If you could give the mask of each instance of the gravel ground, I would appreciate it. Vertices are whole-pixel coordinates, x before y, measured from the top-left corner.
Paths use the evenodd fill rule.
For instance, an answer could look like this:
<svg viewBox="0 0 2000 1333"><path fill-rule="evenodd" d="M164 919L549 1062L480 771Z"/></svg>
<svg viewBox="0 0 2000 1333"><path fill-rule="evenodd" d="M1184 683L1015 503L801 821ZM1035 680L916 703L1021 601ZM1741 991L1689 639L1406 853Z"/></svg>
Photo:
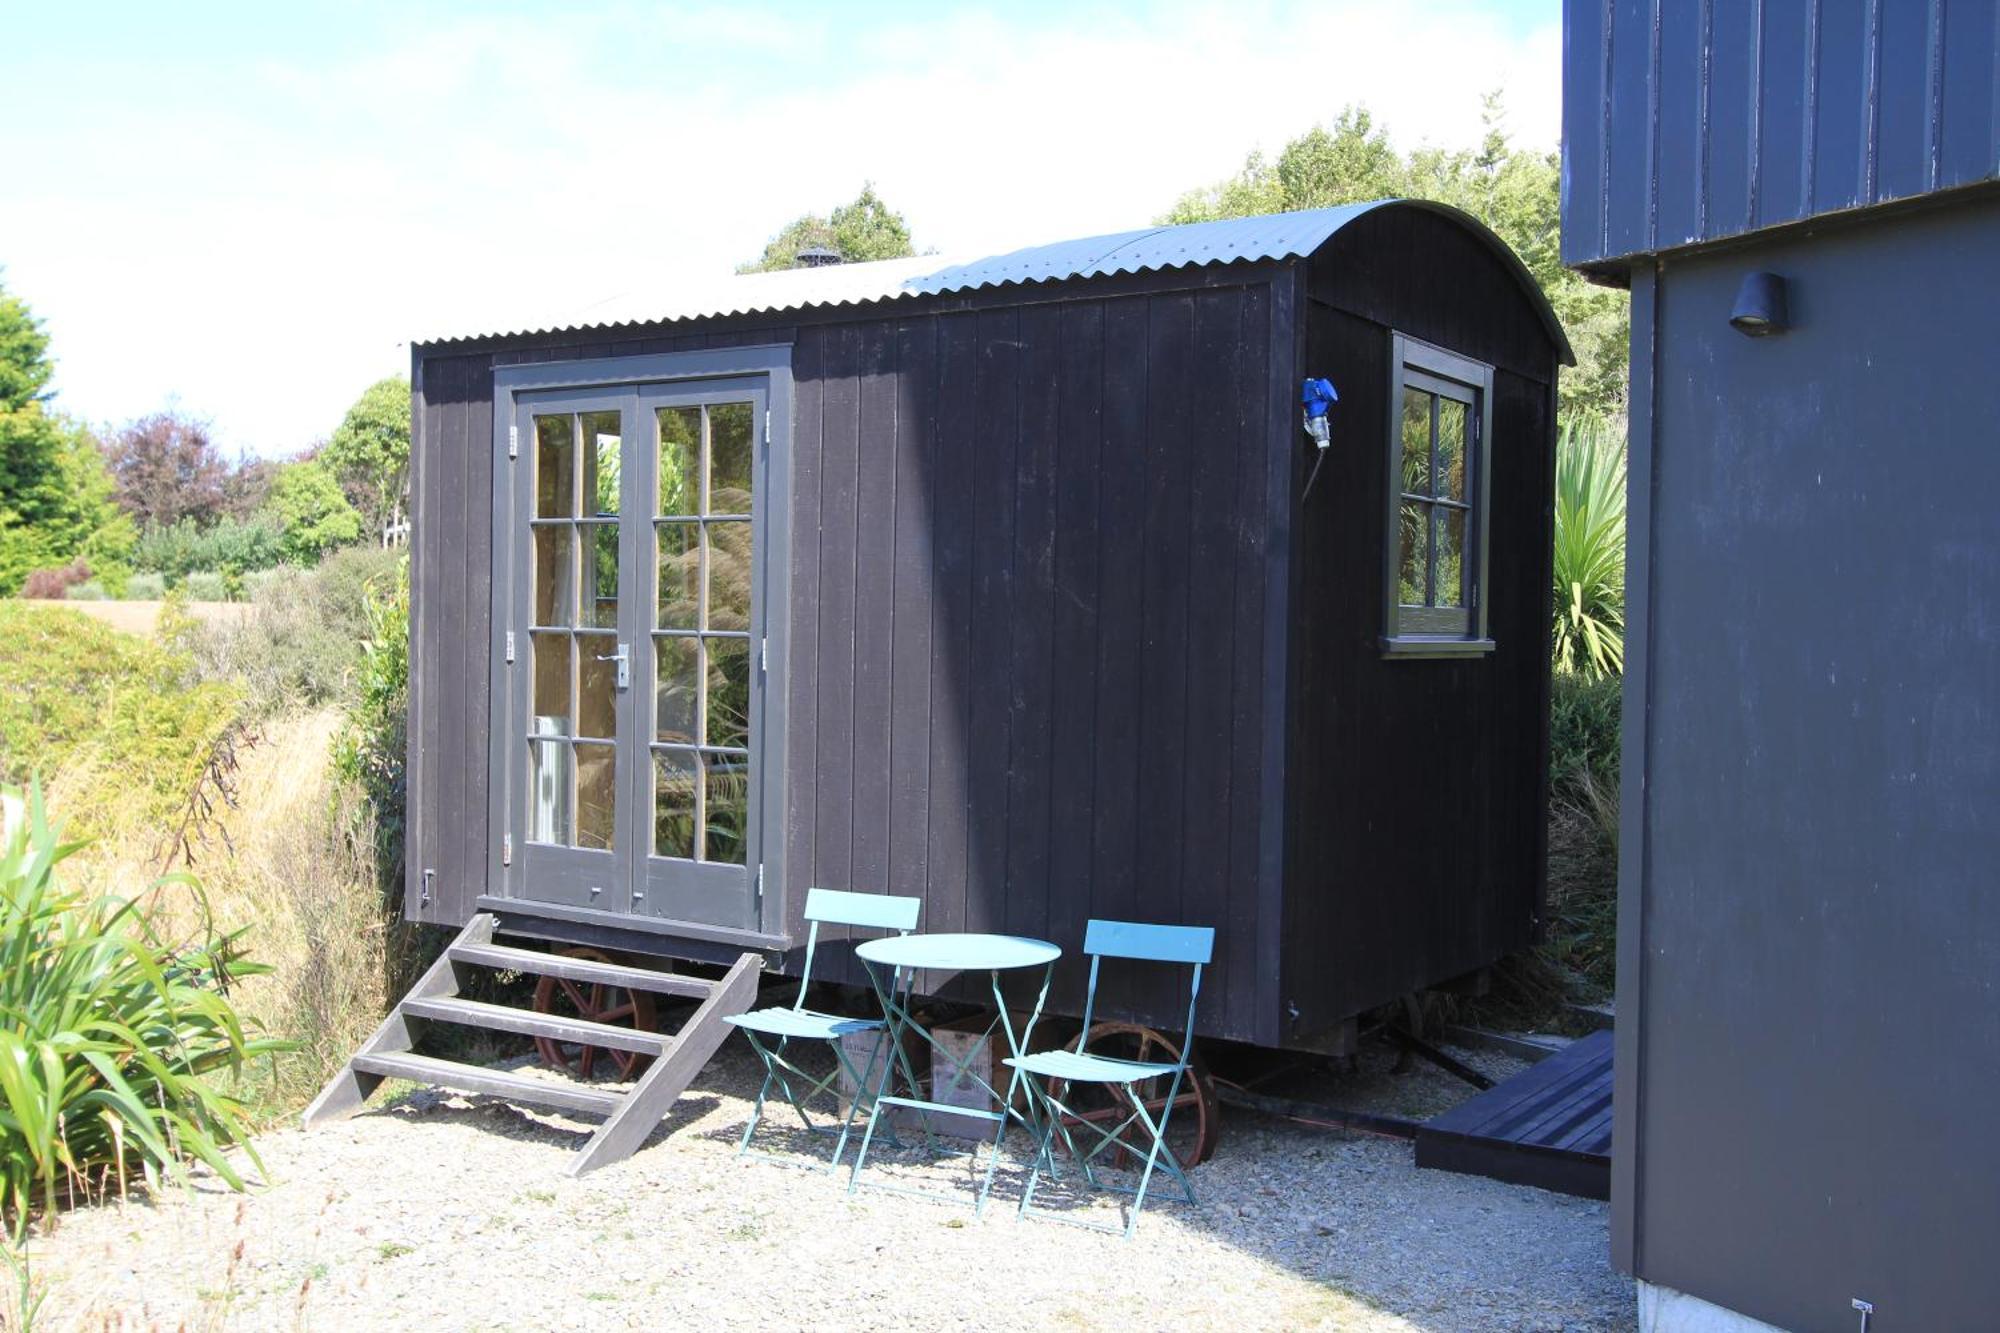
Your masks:
<svg viewBox="0 0 2000 1333"><path fill-rule="evenodd" d="M33 1248L44 1328L592 1329L844 1325L869 1328L1212 1327L1384 1330L1621 1330L1634 1328L1632 1286L1609 1268L1605 1205L1414 1167L1407 1142L1330 1134L1232 1109L1218 1155L1194 1174L1204 1207L1149 1201L1134 1242L1012 1215L1021 1175L1020 1140L1003 1166L987 1216L865 1188L871 1178L969 1193L967 1165L876 1149L856 1197L837 1178L734 1157L756 1076L748 1049L731 1041L644 1150L626 1162L577 1181L561 1173L588 1126L481 1098L417 1091L333 1128L270 1133L258 1143L270 1183L240 1197L203 1177L156 1200L78 1210ZM1346 1104L1405 1114L1464 1096L1464 1089L1421 1065L1399 1075L1367 1060L1341 1083ZM1036 1203L1115 1223L1116 1205L1043 1191ZM766 1145L797 1157L826 1146L795 1133L772 1133ZM1506 1072L1504 1057L1459 1053L1491 1072Z"/></svg>

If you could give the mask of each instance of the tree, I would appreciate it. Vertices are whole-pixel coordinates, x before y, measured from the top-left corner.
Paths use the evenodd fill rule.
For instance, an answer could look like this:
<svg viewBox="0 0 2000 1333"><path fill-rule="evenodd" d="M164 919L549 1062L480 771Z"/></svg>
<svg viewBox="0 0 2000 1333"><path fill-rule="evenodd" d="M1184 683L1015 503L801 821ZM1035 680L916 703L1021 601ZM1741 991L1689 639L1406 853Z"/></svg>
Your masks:
<svg viewBox="0 0 2000 1333"><path fill-rule="evenodd" d="M113 586L122 584L123 562L133 542L132 526L111 501L112 486L95 442L81 426L47 409L48 388L53 376L46 334L25 303L0 288L0 595L14 595L32 569L67 564L80 557Z"/></svg>
<svg viewBox="0 0 2000 1333"><path fill-rule="evenodd" d="M861 262L906 257L916 254L904 216L889 209L876 193L871 182L866 184L853 202L834 208L830 215L806 214L786 226L769 242L758 260L739 266L739 273L774 271L798 267L797 254L810 247L836 251L845 262Z"/></svg>
<svg viewBox="0 0 2000 1333"><path fill-rule="evenodd" d="M1624 412L1627 357L1627 299L1623 292L1595 287L1561 265L1559 239L1559 154L1518 150L1509 142L1500 96L1486 97L1486 133L1478 150L1422 149L1400 156L1364 108L1346 107L1329 127L1315 127L1287 144L1274 162L1253 151L1237 176L1182 196L1162 221L1187 222L1326 206L1389 197L1424 198L1454 205L1481 219L1514 249L1548 298L1570 339L1579 363L1560 377L1560 405L1564 413L1614 417Z"/></svg>
<svg viewBox="0 0 2000 1333"><path fill-rule="evenodd" d="M168 409L135 420L115 433L105 447L105 457L116 486L118 502L133 519L144 526L170 526L185 518L206 525L223 512L230 469L210 436L208 423Z"/></svg>
<svg viewBox="0 0 2000 1333"><path fill-rule="evenodd" d="M370 530L379 530L403 510L406 499L411 441L410 422L410 383L400 375L383 379L370 386L348 410L318 457L330 469Z"/></svg>
<svg viewBox="0 0 2000 1333"><path fill-rule="evenodd" d="M269 508L284 525L287 558L298 563L316 563L327 551L359 541L363 530L361 517L347 500L329 467L316 458L291 463L281 470L272 486Z"/></svg>

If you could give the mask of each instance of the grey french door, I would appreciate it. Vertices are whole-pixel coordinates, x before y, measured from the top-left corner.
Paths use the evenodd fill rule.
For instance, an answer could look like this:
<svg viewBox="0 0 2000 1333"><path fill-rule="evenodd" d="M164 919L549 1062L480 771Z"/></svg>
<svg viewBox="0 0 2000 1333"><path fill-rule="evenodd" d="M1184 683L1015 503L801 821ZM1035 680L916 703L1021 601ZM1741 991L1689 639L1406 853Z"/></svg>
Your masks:
<svg viewBox="0 0 2000 1333"><path fill-rule="evenodd" d="M765 490L768 390L762 377L522 393L515 396L516 479L511 540L495 547L513 561L510 655L511 698L509 821L520 861L507 880L514 897L631 916L735 929L755 929L766 805L763 738L766 685Z"/></svg>

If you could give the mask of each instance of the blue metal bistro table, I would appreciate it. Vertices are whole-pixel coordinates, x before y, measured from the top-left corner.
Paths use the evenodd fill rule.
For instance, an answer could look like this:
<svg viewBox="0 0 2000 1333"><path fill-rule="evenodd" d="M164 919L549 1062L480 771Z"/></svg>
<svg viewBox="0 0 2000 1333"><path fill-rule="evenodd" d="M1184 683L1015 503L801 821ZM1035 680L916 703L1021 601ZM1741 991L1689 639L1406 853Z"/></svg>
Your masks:
<svg viewBox="0 0 2000 1333"><path fill-rule="evenodd" d="M998 1027L1004 1034L1011 1056L1021 1057L1043 1008L1060 947L1046 941L1004 935L952 933L903 935L869 940L857 946L855 954L864 963L886 1018L888 1047L910 1095L877 1097L861 1147L850 1173L849 1193L855 1190L884 1105L910 1107L921 1114L927 1147L938 1151L928 1118L935 1112L994 1121L991 1157L975 1205L975 1215L982 1213L991 1188L1009 1118L1017 1120L1033 1134L1039 1134L1031 1097L1026 1114L1014 1108L1014 1094L1022 1074L1012 1071L1005 1096L969 1068L916 1019L911 1009L912 995L903 978L920 970L989 973L996 1014L980 1037L988 1040ZM940 1060L948 1064L954 1084L962 1078L976 1083L995 1099L999 1110L971 1109L924 1098L908 1054L905 1036L914 1033L932 1047L932 1091L940 1084ZM1038 967L1044 969L1033 1009L1017 1035L1001 989L1001 972ZM891 1186L871 1186L931 1198L947 1198L932 1192Z"/></svg>

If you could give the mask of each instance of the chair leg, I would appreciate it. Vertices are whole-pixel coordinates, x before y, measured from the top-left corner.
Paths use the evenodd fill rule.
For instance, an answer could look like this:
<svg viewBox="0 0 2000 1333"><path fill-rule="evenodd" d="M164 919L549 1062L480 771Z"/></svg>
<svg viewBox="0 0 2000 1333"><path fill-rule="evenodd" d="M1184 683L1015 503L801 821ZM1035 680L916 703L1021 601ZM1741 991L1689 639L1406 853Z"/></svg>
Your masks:
<svg viewBox="0 0 2000 1333"><path fill-rule="evenodd" d="M879 1030L871 1049L865 1072L857 1077L840 1042L831 1043L837 1060L841 1066L855 1081L855 1093L846 1112L834 1154L829 1164L829 1170L836 1170L850 1135L853 1123L864 1097L872 1101L880 1091L871 1087L879 1053L883 1045L883 1036Z"/></svg>
<svg viewBox="0 0 2000 1333"><path fill-rule="evenodd" d="M1031 1165L1030 1174L1017 1207L1017 1219L1027 1215L1045 1163L1049 1166L1051 1175L1054 1175L1052 1144L1060 1116L1050 1104L1040 1100L1041 1094L1032 1077L1023 1075L1023 1082L1031 1108L1040 1105L1042 1113L1036 1137L1036 1149Z"/></svg>
<svg viewBox="0 0 2000 1333"><path fill-rule="evenodd" d="M847 1192L851 1195L856 1191L859 1175L862 1169L878 1123L882 1108L881 1099L873 1098L867 1127L856 1158L851 1170Z"/></svg>
<svg viewBox="0 0 2000 1333"><path fill-rule="evenodd" d="M1164 1133L1173 1108L1171 1099L1163 1108L1159 1122L1155 1124L1132 1085L1124 1085L1125 1094L1132 1100L1135 1112L1152 1137L1152 1146L1134 1198L1124 1235L1127 1240L1133 1235L1153 1171L1165 1146ZM1170 1170L1179 1180L1190 1204L1196 1201L1184 1174L1176 1162Z"/></svg>
<svg viewBox="0 0 2000 1333"><path fill-rule="evenodd" d="M769 1054L751 1031L746 1028L743 1033L764 1066L765 1075L753 1105L752 1114L746 1126L739 1144L738 1156L746 1155L756 1127L760 1121L769 1091L776 1076L776 1071Z"/></svg>

